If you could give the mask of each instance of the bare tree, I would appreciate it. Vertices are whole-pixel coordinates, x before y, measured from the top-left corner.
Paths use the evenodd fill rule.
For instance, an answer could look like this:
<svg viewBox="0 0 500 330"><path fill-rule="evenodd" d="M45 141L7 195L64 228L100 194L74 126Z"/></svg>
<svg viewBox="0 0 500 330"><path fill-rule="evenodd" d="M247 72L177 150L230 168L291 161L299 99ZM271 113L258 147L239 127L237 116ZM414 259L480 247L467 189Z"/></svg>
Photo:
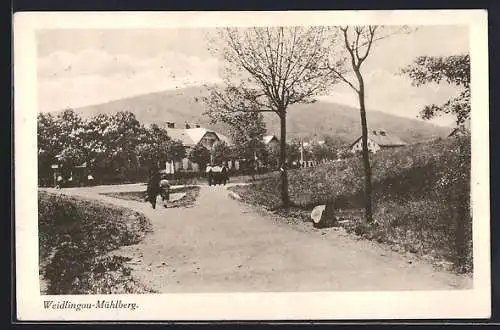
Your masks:
<svg viewBox="0 0 500 330"><path fill-rule="evenodd" d="M206 100L211 111L240 112L271 112L280 117L280 142L281 186L281 195L283 207L289 207L288 182L286 155L286 117L289 106L296 103L310 103L315 101L313 97L325 93L334 82L329 72L320 69L320 65L326 61L331 51L332 39L328 38L327 29L320 27L270 27L266 28L235 29L231 28L221 30L223 44L216 49L222 53L226 67L223 76L226 87L221 89L212 88L210 95Z"/></svg>
<svg viewBox="0 0 500 330"><path fill-rule="evenodd" d="M350 86L358 96L359 107L361 120L362 142L362 153L365 176L365 215L367 222L373 222L372 211L372 193L371 170L368 146L368 126L366 117L365 96L365 84L362 72L362 65L371 53L373 44L377 41L388 37L392 35L410 30L405 26L400 27L395 29L391 29L379 26L346 26L334 28L339 32L347 55L339 58L336 52L327 64L328 71L332 73L334 77Z"/></svg>

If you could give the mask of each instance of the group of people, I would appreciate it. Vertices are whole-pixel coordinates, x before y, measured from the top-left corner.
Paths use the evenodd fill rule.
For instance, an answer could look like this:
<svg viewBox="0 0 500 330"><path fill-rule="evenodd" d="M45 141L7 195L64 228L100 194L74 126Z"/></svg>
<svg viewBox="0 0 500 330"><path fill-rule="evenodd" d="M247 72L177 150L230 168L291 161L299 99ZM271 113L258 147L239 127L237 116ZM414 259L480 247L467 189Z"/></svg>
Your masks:
<svg viewBox="0 0 500 330"><path fill-rule="evenodd" d="M166 209L169 199L170 195L170 184L168 180L167 174L155 170L150 171L150 175L147 186L146 197L146 201L150 202L153 209L155 209L158 195L160 195L162 199L163 205Z"/></svg>
<svg viewBox="0 0 500 330"><path fill-rule="evenodd" d="M63 173L58 173L56 177L55 189L59 189L63 187L70 187L74 184L73 176L71 173L70 176L65 179L62 174ZM80 186L81 185L90 185L94 184L94 176L89 172L85 181L79 181Z"/></svg>
<svg viewBox="0 0 500 330"><path fill-rule="evenodd" d="M208 165L206 169L207 178L209 186L214 185L222 184L226 185L226 184L229 180L229 172L227 167L224 163L222 166L218 166Z"/></svg>
<svg viewBox="0 0 500 330"><path fill-rule="evenodd" d="M170 195L170 184L166 173L162 173L157 170L152 170L151 169L147 186L145 201L151 203L153 209L156 209L157 197L161 196L164 207L166 208ZM221 184L225 185L229 180L229 171L227 166L224 164L220 166L207 165L206 172L209 186Z"/></svg>

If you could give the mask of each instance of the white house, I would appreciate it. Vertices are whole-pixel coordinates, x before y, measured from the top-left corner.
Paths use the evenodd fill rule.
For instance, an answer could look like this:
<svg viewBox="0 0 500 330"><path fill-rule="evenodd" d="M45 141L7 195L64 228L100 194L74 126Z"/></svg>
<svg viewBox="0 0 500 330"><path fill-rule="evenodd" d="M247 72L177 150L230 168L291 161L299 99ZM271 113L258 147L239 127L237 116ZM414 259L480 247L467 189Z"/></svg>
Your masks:
<svg viewBox="0 0 500 330"><path fill-rule="evenodd" d="M226 144L231 145L230 139L224 135L213 130L201 127L197 124L190 125L187 122L183 128L176 128L174 123L168 122L165 129L166 129L167 133L172 139L181 141L186 150L186 154L190 151L188 150L199 144L201 144L209 150L211 150L214 144L219 141L224 141ZM191 161L187 158L184 158L183 160L174 164L174 169L177 170L181 169L186 170L199 171L199 165Z"/></svg>
<svg viewBox="0 0 500 330"><path fill-rule="evenodd" d="M268 136L263 136L263 141L266 146L273 146L279 144L279 139L274 135L266 135Z"/></svg>
<svg viewBox="0 0 500 330"><path fill-rule="evenodd" d="M368 132L368 148L370 152L375 153L380 150L389 148L400 147L407 145L407 143L403 141L397 136L388 134L385 130L373 130ZM350 146L350 150L352 153L361 152L362 150L362 137L358 137Z"/></svg>

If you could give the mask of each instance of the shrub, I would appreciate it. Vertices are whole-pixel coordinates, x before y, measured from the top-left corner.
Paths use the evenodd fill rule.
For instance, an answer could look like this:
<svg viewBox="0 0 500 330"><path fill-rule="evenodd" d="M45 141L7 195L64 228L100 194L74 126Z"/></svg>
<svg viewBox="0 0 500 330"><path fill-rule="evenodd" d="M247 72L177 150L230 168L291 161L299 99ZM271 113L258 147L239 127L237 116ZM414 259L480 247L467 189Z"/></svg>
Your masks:
<svg viewBox="0 0 500 330"><path fill-rule="evenodd" d="M110 281L92 282L96 279L111 278L111 273L121 272L120 282L132 281L127 275L127 267L123 266L124 259L119 257L110 257L105 254L121 246L138 243L150 229L150 223L144 216L136 212L96 202L83 200L65 196L39 192L39 232L40 262L43 277L48 281L48 294L67 294L100 293L117 290L117 282ZM136 286L134 290L140 291L145 289ZM124 290L123 293L132 293Z"/></svg>

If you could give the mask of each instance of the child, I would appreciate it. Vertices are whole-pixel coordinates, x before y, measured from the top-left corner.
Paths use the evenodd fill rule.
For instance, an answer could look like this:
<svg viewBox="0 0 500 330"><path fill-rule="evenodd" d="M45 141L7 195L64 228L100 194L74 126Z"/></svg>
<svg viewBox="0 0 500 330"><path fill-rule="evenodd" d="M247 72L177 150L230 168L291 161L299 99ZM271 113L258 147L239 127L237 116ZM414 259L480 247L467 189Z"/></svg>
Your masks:
<svg viewBox="0 0 500 330"><path fill-rule="evenodd" d="M94 181L94 178L92 174L90 172L87 177L87 183L88 185L92 185Z"/></svg>
<svg viewBox="0 0 500 330"><path fill-rule="evenodd" d="M170 189L170 185L166 174L163 174L160 181L160 192L165 209L166 207L167 209L167 203L169 200Z"/></svg>
<svg viewBox="0 0 500 330"><path fill-rule="evenodd" d="M62 175L58 175L57 178L56 189L60 189L63 183L63 179Z"/></svg>

